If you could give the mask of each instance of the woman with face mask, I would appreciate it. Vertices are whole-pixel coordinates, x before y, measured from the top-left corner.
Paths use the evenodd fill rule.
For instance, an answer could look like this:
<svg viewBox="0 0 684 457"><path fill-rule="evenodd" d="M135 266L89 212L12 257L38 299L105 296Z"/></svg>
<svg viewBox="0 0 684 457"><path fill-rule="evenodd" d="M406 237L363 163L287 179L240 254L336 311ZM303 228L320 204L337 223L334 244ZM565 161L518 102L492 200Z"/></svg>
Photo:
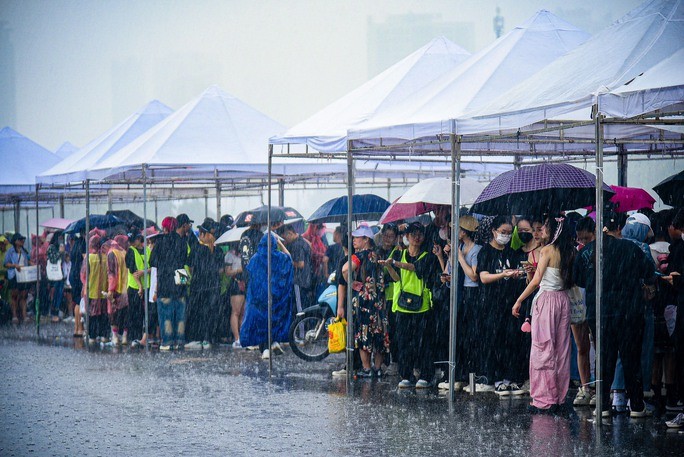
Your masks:
<svg viewBox="0 0 684 457"><path fill-rule="evenodd" d="M479 305L476 311L477 334L482 335L480 348L476 346L475 350L480 352L480 357L475 370L477 375L486 377L476 385L476 391L498 391L509 394L514 391L518 393L523 380L519 379L512 379L516 371L506 359L509 353L507 346L514 319L510 315L510 309L516 298L515 293L518 283L518 279L525 274L518 269L516 254L509 246L511 240L513 229L510 219L504 216L498 216L491 221L492 240L481 248L477 261L477 272L481 283Z"/></svg>

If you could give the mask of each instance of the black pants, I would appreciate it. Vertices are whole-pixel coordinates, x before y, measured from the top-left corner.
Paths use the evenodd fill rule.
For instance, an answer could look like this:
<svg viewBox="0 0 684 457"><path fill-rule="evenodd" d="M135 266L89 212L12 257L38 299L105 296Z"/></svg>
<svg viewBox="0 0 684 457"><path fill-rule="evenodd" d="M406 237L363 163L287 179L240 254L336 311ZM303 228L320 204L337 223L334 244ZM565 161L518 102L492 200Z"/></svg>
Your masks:
<svg viewBox="0 0 684 457"><path fill-rule="evenodd" d="M415 314L398 312L396 316L396 334L398 354L398 372L402 379L415 380L413 373L414 368L420 370L420 379L431 382L434 374L434 349L433 345L435 330L433 312L430 310L426 312Z"/></svg>
<svg viewBox="0 0 684 457"><path fill-rule="evenodd" d="M94 339L98 337L109 337L110 333L110 328L108 315L104 313L96 316L89 316L88 323L88 334L89 338Z"/></svg>
<svg viewBox="0 0 684 457"><path fill-rule="evenodd" d="M129 338L131 341L136 340L141 340L144 328L144 316L143 297L140 296L137 289L128 288L128 302L129 302L126 327L127 326Z"/></svg>
<svg viewBox="0 0 684 457"><path fill-rule="evenodd" d="M680 303L677 307L676 322L673 336L675 351L675 359L676 363L675 380L677 388L678 399L684 402L684 305Z"/></svg>
<svg viewBox="0 0 684 457"><path fill-rule="evenodd" d="M205 287L198 290L191 291L190 302L186 317L186 335L188 341L206 341L212 343L218 343L217 333L219 318L219 304L220 290L218 283L214 288Z"/></svg>
<svg viewBox="0 0 684 457"><path fill-rule="evenodd" d="M641 365L641 352L645 322L643 313L629 313L621 316L605 316L604 321L602 339L602 371L601 375L603 399L603 410L610 410L610 389L614 379L615 369L619 353L622 362L625 380L625 386L632 410L640 411L644 409L643 394L643 385ZM591 330L594 335L596 330L596 321L592 320L590 324Z"/></svg>
<svg viewBox="0 0 684 457"><path fill-rule="evenodd" d="M456 364L455 371L457 380L467 380L470 372L477 372L478 361L477 355L481 353L478 342L481 341L478 337L476 309L479 298L478 287L464 287L462 297L458 307L456 333Z"/></svg>

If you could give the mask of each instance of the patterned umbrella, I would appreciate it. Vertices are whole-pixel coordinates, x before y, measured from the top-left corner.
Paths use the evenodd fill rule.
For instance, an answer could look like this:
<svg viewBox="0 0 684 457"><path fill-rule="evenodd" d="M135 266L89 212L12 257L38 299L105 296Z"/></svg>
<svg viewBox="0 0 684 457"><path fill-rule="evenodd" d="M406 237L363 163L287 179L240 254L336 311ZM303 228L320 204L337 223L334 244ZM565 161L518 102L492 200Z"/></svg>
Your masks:
<svg viewBox="0 0 684 457"><path fill-rule="evenodd" d="M477 199L471 210L475 213L491 215L528 214L539 215L550 212L580 208L595 204L595 176L589 172L566 164L542 164L534 166L524 167L504 173L498 176L488 185ZM606 201L611 198L614 193L609 186L604 184L604 197Z"/></svg>

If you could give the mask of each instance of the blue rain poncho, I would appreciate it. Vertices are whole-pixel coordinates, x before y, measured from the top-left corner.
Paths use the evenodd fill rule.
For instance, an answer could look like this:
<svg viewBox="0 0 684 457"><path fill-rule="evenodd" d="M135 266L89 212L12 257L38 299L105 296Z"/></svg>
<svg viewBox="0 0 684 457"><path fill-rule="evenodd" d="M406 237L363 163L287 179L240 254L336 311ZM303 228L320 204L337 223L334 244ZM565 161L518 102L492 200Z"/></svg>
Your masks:
<svg viewBox="0 0 684 457"><path fill-rule="evenodd" d="M268 301L267 278L267 237L263 236L259 244L257 251L247 266L248 280L245 315L240 332L240 342L243 347L254 346L267 342L268 336ZM271 279L272 301L272 338L274 342L287 341L292 314L290 299L290 295L293 289L293 266L291 258L286 254L278 251L275 239L272 234L271 254L272 274Z"/></svg>

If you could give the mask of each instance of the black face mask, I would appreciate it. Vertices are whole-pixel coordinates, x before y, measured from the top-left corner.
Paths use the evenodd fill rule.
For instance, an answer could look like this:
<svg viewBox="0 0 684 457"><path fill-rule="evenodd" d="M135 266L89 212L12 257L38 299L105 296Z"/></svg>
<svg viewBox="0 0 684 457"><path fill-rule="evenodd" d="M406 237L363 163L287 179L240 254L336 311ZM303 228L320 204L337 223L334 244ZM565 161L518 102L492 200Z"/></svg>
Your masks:
<svg viewBox="0 0 684 457"><path fill-rule="evenodd" d="M532 233L524 232L518 232L518 236L523 243L526 244L530 242L533 238L533 234Z"/></svg>

